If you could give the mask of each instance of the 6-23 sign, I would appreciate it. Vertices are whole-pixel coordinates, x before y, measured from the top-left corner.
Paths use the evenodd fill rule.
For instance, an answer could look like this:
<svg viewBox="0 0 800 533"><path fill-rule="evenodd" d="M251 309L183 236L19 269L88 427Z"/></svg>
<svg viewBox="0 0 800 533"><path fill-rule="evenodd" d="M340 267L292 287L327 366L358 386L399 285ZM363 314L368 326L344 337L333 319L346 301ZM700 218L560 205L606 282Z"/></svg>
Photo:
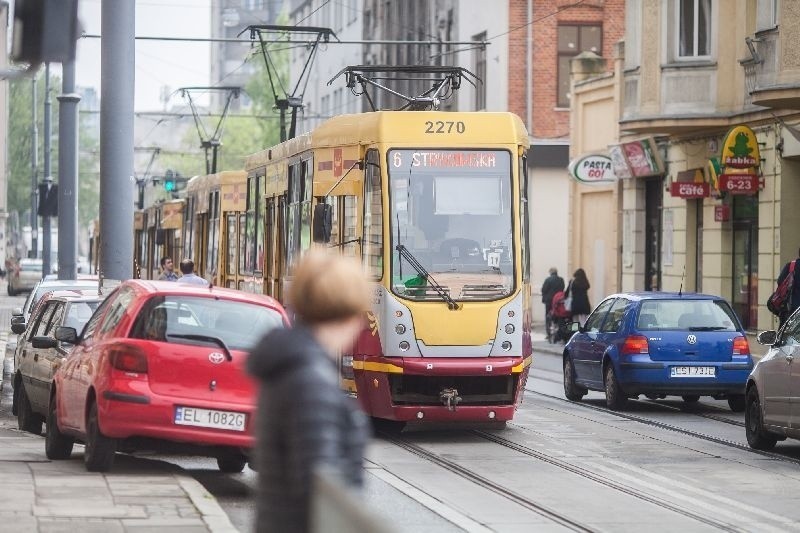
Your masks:
<svg viewBox="0 0 800 533"><path fill-rule="evenodd" d="M461 121L426 121L424 133L429 134L444 134L451 133L464 134L466 129L465 123Z"/></svg>

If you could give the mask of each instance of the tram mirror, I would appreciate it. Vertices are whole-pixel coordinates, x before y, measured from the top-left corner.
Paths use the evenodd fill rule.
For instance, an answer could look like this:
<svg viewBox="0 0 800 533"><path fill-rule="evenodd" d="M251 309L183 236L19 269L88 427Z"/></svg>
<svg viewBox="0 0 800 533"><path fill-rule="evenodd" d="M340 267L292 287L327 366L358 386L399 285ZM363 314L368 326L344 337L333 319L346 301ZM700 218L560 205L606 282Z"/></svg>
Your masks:
<svg viewBox="0 0 800 533"><path fill-rule="evenodd" d="M315 207L313 217L313 241L317 243L329 243L331 238L332 226L332 208L329 204L323 203L318 203Z"/></svg>

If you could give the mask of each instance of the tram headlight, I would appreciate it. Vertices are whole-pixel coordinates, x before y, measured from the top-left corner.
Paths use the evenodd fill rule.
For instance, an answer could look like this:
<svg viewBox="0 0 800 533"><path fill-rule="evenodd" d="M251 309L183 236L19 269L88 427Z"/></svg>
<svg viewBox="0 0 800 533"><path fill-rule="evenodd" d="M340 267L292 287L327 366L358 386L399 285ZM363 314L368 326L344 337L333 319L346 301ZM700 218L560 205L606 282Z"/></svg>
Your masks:
<svg viewBox="0 0 800 533"><path fill-rule="evenodd" d="M505 341L501 344L501 348L505 351L507 351L511 350L512 346L511 342L507 341Z"/></svg>
<svg viewBox="0 0 800 533"><path fill-rule="evenodd" d="M513 334L515 330L515 328L513 324L507 324L504 329L506 334Z"/></svg>
<svg viewBox="0 0 800 533"><path fill-rule="evenodd" d="M401 335L403 335L406 331L406 327L402 324L398 324L395 326L395 330L396 334Z"/></svg>
<svg viewBox="0 0 800 533"><path fill-rule="evenodd" d="M403 341L399 343L399 349L404 352L408 350L410 348L410 344L406 341Z"/></svg>

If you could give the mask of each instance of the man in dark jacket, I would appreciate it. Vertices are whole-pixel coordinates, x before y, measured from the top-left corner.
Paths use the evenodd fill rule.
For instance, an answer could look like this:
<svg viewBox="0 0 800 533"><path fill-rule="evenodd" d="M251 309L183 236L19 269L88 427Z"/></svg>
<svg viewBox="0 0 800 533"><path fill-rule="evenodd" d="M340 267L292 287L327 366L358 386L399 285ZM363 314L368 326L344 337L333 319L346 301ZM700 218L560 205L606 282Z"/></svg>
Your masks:
<svg viewBox="0 0 800 533"><path fill-rule="evenodd" d="M551 267L549 270L549 275L544 282L541 288L542 300L545 306L546 312L546 333L549 338L550 332L551 319L550 315L553 296L558 292L564 290L565 286L563 278L559 276L555 267Z"/></svg>
<svg viewBox="0 0 800 533"><path fill-rule="evenodd" d="M337 256L316 252L307 254L297 268L289 295L289 301L301 323L293 329L270 331L252 351L247 362L248 371L260 381L260 392L257 406L255 464L259 475L256 532L304 533L310 530L309 513L312 491L312 474L320 468L337 475L343 486L360 487L363 476L363 452L369 437L368 419L339 388L337 354L348 350L363 326L364 311L369 305L369 285L359 264Z"/></svg>
<svg viewBox="0 0 800 533"><path fill-rule="evenodd" d="M794 268L791 293L787 304L786 311L779 316L780 323L781 327L788 318L800 305L800 280L798 271L800 270L800 250L798 250L798 258ZM777 280L777 286L779 286L789 274L791 261L789 261L784 266Z"/></svg>

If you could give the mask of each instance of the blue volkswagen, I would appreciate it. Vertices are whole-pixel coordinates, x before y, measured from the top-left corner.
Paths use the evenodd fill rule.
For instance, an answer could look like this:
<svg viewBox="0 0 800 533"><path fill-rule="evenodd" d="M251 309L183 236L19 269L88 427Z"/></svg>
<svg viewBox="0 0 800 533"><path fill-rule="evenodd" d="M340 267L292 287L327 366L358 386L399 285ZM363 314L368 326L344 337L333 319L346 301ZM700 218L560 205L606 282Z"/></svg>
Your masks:
<svg viewBox="0 0 800 533"><path fill-rule="evenodd" d="M681 396L686 403L698 402L700 396L711 396L717 399L727 399L731 409L736 412L744 411L745 385L753 364L747 339L739 319L726 301L718 296L689 293L640 292L611 295L602 301L589 316L584 325L573 324L574 334L564 348L563 369L565 395L569 400L578 401L590 390L605 391L608 408L621 410L628 400L643 394L652 399L673 395Z"/></svg>

